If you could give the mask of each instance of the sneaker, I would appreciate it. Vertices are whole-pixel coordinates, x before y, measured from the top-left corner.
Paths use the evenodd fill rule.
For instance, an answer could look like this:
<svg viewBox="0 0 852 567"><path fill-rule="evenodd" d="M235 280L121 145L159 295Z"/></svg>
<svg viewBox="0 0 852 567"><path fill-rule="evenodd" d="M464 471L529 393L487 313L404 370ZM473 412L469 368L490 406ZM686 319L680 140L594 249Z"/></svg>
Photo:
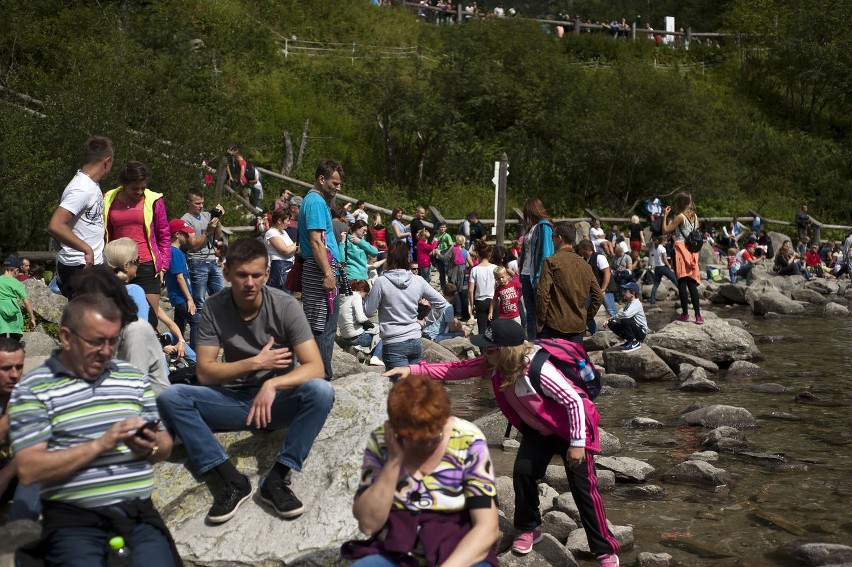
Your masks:
<svg viewBox="0 0 852 567"><path fill-rule="evenodd" d="M622 351L625 352L631 352L640 349L641 345L638 341L634 340L627 343L622 347Z"/></svg>
<svg viewBox="0 0 852 567"><path fill-rule="evenodd" d="M372 366L379 366L383 367L385 366L383 360L379 358L376 356L372 356L369 363Z"/></svg>
<svg viewBox="0 0 852 567"><path fill-rule="evenodd" d="M677 322L678 321L685 322L689 322L690 319L689 318L688 314L681 314L676 317Z"/></svg>
<svg viewBox="0 0 852 567"><path fill-rule="evenodd" d="M540 528L533 529L535 530L521 532L519 536L513 541L512 549L519 554L527 554L531 552L534 544L540 542L542 539L542 532Z"/></svg>
<svg viewBox="0 0 852 567"><path fill-rule="evenodd" d="M604 555L597 558L601 567L619 567L620 564L618 556L614 554L607 554L609 555Z"/></svg>
<svg viewBox="0 0 852 567"><path fill-rule="evenodd" d="M304 511L304 507L302 503L295 495L289 487L291 481L287 479L279 483L268 486L266 482L262 482L260 488L260 497L262 501L272 506L279 515L286 519L292 519L301 515Z"/></svg>
<svg viewBox="0 0 852 567"><path fill-rule="evenodd" d="M207 515L207 521L216 524L223 523L231 519L235 515L237 508L252 496L252 487L248 478L243 476L245 483L241 487L231 483L223 483L217 494L214 495L214 502Z"/></svg>
<svg viewBox="0 0 852 567"><path fill-rule="evenodd" d="M703 317L701 316L697 316L695 320L695 323L699 325L705 324L704 323L705 321Z"/></svg>

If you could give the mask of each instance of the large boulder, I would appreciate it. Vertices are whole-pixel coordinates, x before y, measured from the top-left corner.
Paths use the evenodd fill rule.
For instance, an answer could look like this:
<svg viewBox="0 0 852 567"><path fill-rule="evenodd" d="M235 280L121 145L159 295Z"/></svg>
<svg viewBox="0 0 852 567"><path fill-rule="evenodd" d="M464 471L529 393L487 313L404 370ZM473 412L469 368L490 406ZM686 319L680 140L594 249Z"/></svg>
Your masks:
<svg viewBox="0 0 852 567"><path fill-rule="evenodd" d="M474 423L484 434L490 446L499 446L503 443L508 424L507 418L503 415L501 411L497 410L475 420ZM510 432L509 437L514 438L518 431L513 427Z"/></svg>
<svg viewBox="0 0 852 567"><path fill-rule="evenodd" d="M848 565L852 564L852 547L846 545L833 543L793 541L787 544L783 547L784 551L797 561L797 564L808 566L835 566Z"/></svg>
<svg viewBox="0 0 852 567"><path fill-rule="evenodd" d="M179 449L171 461L156 465L154 502L168 524L180 554L189 564L246 566L268 564L286 565L303 564L328 565L338 563L340 543L361 536L351 512L352 499L360 477L362 451L372 430L386 419L385 404L389 383L374 372L343 377L333 383L336 395L335 405L313 446L303 470L294 475L292 489L305 504L305 514L294 521L283 521L259 503L258 494L253 495L253 501L243 505L235 517L225 524L214 526L205 525L204 518L212 500L206 487L197 483L186 467ZM272 464L280 446L283 433L254 433L242 432L216 435L228 451L232 461L257 486L260 477Z"/></svg>
<svg viewBox="0 0 852 567"><path fill-rule="evenodd" d="M59 343L48 334L36 331L27 333L23 333L22 340L26 345L25 349L27 357L49 357L53 350L59 348Z"/></svg>
<svg viewBox="0 0 852 567"><path fill-rule="evenodd" d="M640 349L630 352L625 352L616 347L604 351L604 361L607 372L618 374L624 374L641 381L676 380L676 376L669 366L648 346L642 345Z"/></svg>
<svg viewBox="0 0 852 567"><path fill-rule="evenodd" d="M683 322L674 322L667 325L659 331L648 336L646 343L652 347L661 347L682 353L687 353L720 364L728 364L736 360L745 360L762 359L762 355L756 346L753 337L745 330L728 324L725 320L720 319L708 320L702 325Z"/></svg>
<svg viewBox="0 0 852 567"><path fill-rule="evenodd" d="M473 345L468 338L462 337L455 337L455 338L444 340L438 343L438 344L451 352L458 358L461 360L474 357L479 355L479 349Z"/></svg>
<svg viewBox="0 0 852 567"><path fill-rule="evenodd" d="M655 353L668 364L673 371L678 371L681 364L689 364L695 367L703 368L705 371L714 373L719 371L719 366L712 361L690 354L658 346L651 346Z"/></svg>
<svg viewBox="0 0 852 567"><path fill-rule="evenodd" d="M750 412L743 408L724 405L709 405L683 414L680 418L680 423L690 425L699 425L711 428L718 428L722 426L729 426L738 429L753 428L757 428L757 422Z"/></svg>
<svg viewBox="0 0 852 567"><path fill-rule="evenodd" d="M32 304L34 312L46 320L56 324L60 323L62 312L67 304L67 300L64 296L54 293L44 284L31 278L23 282L27 294Z"/></svg>
<svg viewBox="0 0 852 567"><path fill-rule="evenodd" d="M644 482L655 470L653 466L643 461L628 457L612 457L596 456L595 461L596 467L614 472L617 479L626 480L632 482Z"/></svg>
<svg viewBox="0 0 852 567"><path fill-rule="evenodd" d="M332 365L333 379L336 380L343 377L364 372L368 369L361 364L357 357L343 350L342 350L336 343L332 353Z"/></svg>
<svg viewBox="0 0 852 567"><path fill-rule="evenodd" d="M583 339L583 347L587 352L600 351L607 349L622 342L615 333L607 329L599 331L592 335Z"/></svg>
<svg viewBox="0 0 852 567"><path fill-rule="evenodd" d="M803 301L817 305L824 305L829 302L826 297L817 291L811 289L805 288L803 289L798 289L793 291L791 295L794 300L799 301Z"/></svg>
<svg viewBox="0 0 852 567"><path fill-rule="evenodd" d="M826 303L823 313L825 316L836 317L843 317L849 315L849 309L845 306L835 302L831 302L827 304Z"/></svg>
<svg viewBox="0 0 852 567"><path fill-rule="evenodd" d="M628 525L622 526L616 526L607 519L607 526L617 541L621 550L624 551L631 549L634 545L634 541L633 527ZM590 553L587 537L584 529L580 528L572 532L565 545L573 554L580 553Z"/></svg>
<svg viewBox="0 0 852 567"><path fill-rule="evenodd" d="M706 268L710 265L714 265L719 262L712 245L706 242L705 242L699 252L699 266L702 273L706 273Z"/></svg>
<svg viewBox="0 0 852 567"><path fill-rule="evenodd" d="M806 289L815 291L823 295L835 294L839 293L840 285L837 281L822 279L814 279L803 285Z"/></svg>
<svg viewBox="0 0 852 567"><path fill-rule="evenodd" d="M804 311L804 307L798 302L791 299L778 291L767 291L757 296L752 304L752 309L755 315L764 315L769 312L787 315L800 314Z"/></svg>
<svg viewBox="0 0 852 567"><path fill-rule="evenodd" d="M453 352L441 345L424 338L422 339L423 357L425 361L430 363L437 362L452 362L458 360L458 358Z"/></svg>
<svg viewBox="0 0 852 567"><path fill-rule="evenodd" d="M732 480L732 475L723 469L716 467L705 461L699 460L691 460L679 464L667 471L662 475L662 479L667 482L677 484L684 484L712 488L720 485L729 484Z"/></svg>
<svg viewBox="0 0 852 567"><path fill-rule="evenodd" d="M725 284L720 286L717 292L719 295L730 303L742 304L743 305L747 304L746 293L748 289L748 286L741 284Z"/></svg>

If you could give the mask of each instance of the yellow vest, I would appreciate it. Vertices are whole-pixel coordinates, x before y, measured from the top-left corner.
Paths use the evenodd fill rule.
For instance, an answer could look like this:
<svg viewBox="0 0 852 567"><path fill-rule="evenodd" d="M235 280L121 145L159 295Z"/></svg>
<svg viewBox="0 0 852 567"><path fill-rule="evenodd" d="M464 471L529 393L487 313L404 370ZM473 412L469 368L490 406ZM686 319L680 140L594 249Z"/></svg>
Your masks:
<svg viewBox="0 0 852 567"><path fill-rule="evenodd" d="M151 226L153 219L153 212L154 202L158 199L163 198L162 194L154 192L146 188L144 191L143 202L143 228L148 246L151 256L154 260L155 270L158 257L151 240ZM122 188L118 187L104 194L104 220L105 236L106 242L110 241L108 229L108 216L110 208L116 197Z"/></svg>

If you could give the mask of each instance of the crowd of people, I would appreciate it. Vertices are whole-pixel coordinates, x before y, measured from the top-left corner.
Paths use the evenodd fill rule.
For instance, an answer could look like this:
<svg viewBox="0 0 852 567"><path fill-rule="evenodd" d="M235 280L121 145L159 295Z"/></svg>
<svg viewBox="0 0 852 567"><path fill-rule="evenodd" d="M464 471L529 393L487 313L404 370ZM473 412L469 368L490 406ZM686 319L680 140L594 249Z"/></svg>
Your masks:
<svg viewBox="0 0 852 567"><path fill-rule="evenodd" d="M537 485L553 455L561 456L591 549L603 567L618 566L618 545L610 532L595 476L594 453L599 452L594 382L600 378L581 345L601 305L607 310L606 327L624 340L623 351L637 350L648 334L640 284L648 269L652 272L651 303L663 276L677 283L682 320L703 323L697 291L701 279L693 240L700 223L690 194L678 193L672 210L653 196L646 206L652 237L647 241L637 215L622 234L615 225L606 233L597 221L581 238L572 222L553 222L541 200L532 196L523 203L523 236L507 247L492 245L476 212L469 213L454 236L443 222L430 231L421 206L406 225L402 208L393 209L388 226L362 202L338 208L335 199L345 177L341 164L330 159L317 163L313 188L302 197L283 190L269 215L258 217L258 236L223 243L221 204L205 211L205 192L194 188L185 193L186 214L169 219L162 195L147 188L153 172L135 160L121 167L118 188L102 191L116 155L111 140L97 135L86 141L81 169L64 190L48 229L63 247L57 257L56 286L69 300L60 320L59 349L24 377L23 306L34 329L35 314L18 277L26 273L22 259L8 257L0 281L0 446L0 491L13 519L43 519L43 539L19 551L51 565L104 565L116 535L144 556L144 563L181 564L169 531L152 502L154 464L168 458L176 437L183 444L191 471L208 486L214 501L205 518L212 526L231 520L256 489L235 465L213 432L287 429L272 465L257 483L261 501L286 521L301 517L306 507L291 488L334 404L332 354L335 343L359 350L394 383L387 402L389 420L369 437L352 512L368 539L346 542L340 553L361 567L405 564L412 555L421 565L496 565L497 516L494 472L484 436L473 424L452 416L451 401L438 381L490 376L498 406L523 436L514 468L516 553L529 553L542 536ZM852 238L820 248L800 235L801 255L787 241L770 255L734 222L725 237L746 243L729 266L731 279L746 277L749 267L773 255L778 273L843 274L824 259L851 263ZM468 335L472 319L476 325L470 339L481 356L449 364L423 363L424 338L438 341ZM160 303L163 285L174 317Z"/></svg>

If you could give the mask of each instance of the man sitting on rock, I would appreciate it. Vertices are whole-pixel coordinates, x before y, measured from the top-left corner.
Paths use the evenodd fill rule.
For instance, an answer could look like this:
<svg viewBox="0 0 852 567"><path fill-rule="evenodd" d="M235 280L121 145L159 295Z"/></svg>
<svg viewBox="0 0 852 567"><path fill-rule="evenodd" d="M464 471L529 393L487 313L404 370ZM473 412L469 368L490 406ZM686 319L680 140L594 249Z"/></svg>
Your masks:
<svg viewBox="0 0 852 567"><path fill-rule="evenodd" d="M251 483L229 460L225 450L212 432L288 428L275 462L260 485L261 500L272 506L280 516L290 519L302 514L304 507L289 487L291 470L300 470L333 405L334 391L326 381L323 361L301 306L285 292L264 285L269 277L267 250L264 245L255 239L242 239L232 245L227 252L224 276L232 285L207 300L201 321L197 349L197 377L200 385L174 385L162 393L157 402L168 427L182 439L193 468L199 476L207 474L214 501L206 519L211 523L222 523L233 517L239 505L252 495ZM224 352L224 360L219 358L220 345Z"/></svg>
<svg viewBox="0 0 852 567"><path fill-rule="evenodd" d="M125 362L112 360L122 327L121 312L113 300L99 294L83 294L70 301L62 315L59 337L61 346L44 364L26 375L13 391L9 405L9 426L19 481L25 485L41 484L44 538L37 547L44 554L44 564L76 567L105 565L109 539L118 534L135 550L144 553L145 564L168 567L179 563L169 532L150 499L153 489L153 464L169 457L173 438L159 426L160 421L150 384L143 373Z"/></svg>
<svg viewBox="0 0 852 567"><path fill-rule="evenodd" d="M619 337L626 341L621 348L623 352L631 352L640 348L642 342L647 337L648 326L641 300L641 288L636 282L630 282L621 286L624 294L625 308L607 321L606 326Z"/></svg>

